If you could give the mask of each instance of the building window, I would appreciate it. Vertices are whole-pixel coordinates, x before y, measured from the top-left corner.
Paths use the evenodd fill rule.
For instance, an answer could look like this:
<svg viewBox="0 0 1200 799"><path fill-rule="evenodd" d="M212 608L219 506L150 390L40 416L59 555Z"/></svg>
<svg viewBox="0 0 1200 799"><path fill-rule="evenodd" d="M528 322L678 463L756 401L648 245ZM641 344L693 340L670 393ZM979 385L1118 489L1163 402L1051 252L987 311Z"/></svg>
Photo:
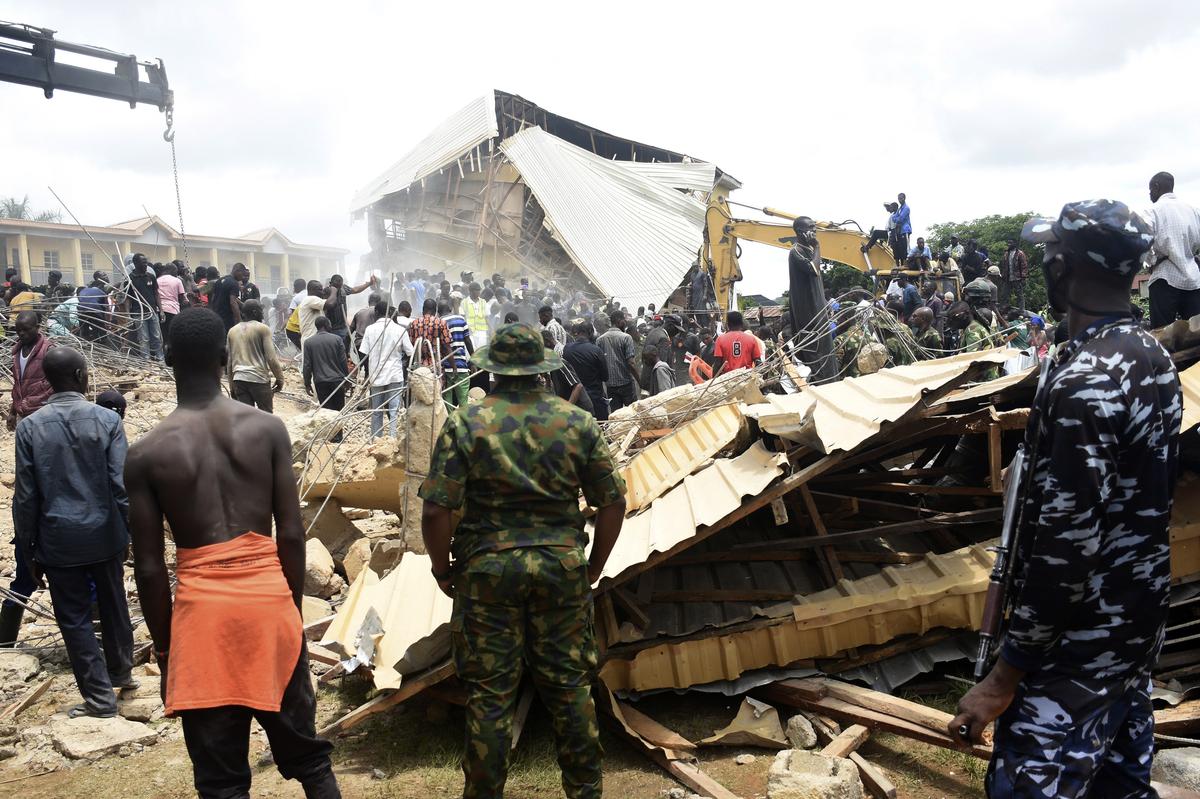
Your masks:
<svg viewBox="0 0 1200 799"><path fill-rule="evenodd" d="M46 271L59 269L59 251L44 251L43 266Z"/></svg>
<svg viewBox="0 0 1200 799"><path fill-rule="evenodd" d="M94 270L94 255L91 253L81 253L81 269L87 271Z"/></svg>
<svg viewBox="0 0 1200 799"><path fill-rule="evenodd" d="M19 267L21 262L20 255L20 250L17 248L11 248L11 266L15 268Z"/></svg>
<svg viewBox="0 0 1200 799"><path fill-rule="evenodd" d="M269 268L269 284L264 293L268 292L273 293L277 291L281 286L282 282L282 265L271 265Z"/></svg>

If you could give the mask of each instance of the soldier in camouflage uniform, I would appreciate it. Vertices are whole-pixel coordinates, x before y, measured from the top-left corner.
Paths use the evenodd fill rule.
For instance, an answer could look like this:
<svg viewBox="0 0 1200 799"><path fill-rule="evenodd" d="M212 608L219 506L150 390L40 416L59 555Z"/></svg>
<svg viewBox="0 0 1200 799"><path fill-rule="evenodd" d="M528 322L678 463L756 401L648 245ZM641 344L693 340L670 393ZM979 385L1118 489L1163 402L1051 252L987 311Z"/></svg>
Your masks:
<svg viewBox="0 0 1200 799"><path fill-rule="evenodd" d="M998 717L986 786L991 797L1154 797L1149 777L1154 743L1149 674L1164 640L1170 580L1169 521L1177 464L1183 398L1175 368L1167 352L1132 319L1129 287L1152 240L1151 226L1121 203L1101 200L1067 204L1057 220L1033 219L1024 228L1023 239L1046 245L1044 268L1050 303L1066 313L1074 338L1057 353L1035 403L1027 438L1033 447L1016 542L1012 611L994 668L962 700L950 734L964 727L970 740L978 740L984 725Z"/></svg>
<svg viewBox="0 0 1200 799"><path fill-rule="evenodd" d="M863 347L872 340L861 323L862 319L851 308L839 325L834 340L834 353L837 359L839 370L839 374L843 377L857 377L861 375L858 366L858 356Z"/></svg>
<svg viewBox="0 0 1200 799"><path fill-rule="evenodd" d="M975 280L964 287L963 296L970 309L970 321L961 336L961 352L983 351L998 346L998 342L991 332L991 312L988 306L991 300L990 285L987 281ZM998 367L990 367L981 376L982 381L996 379L1000 373Z"/></svg>
<svg viewBox="0 0 1200 799"><path fill-rule="evenodd" d="M496 390L477 404L463 405L448 418L435 445L428 477L419 491L424 503L422 529L435 576L443 590L454 598L451 628L454 664L467 692L464 798L503 796L518 689L526 666L553 722L564 791L571 799L598 799L602 792L599 733L591 691L597 660L590 586L599 576L620 530L624 514L624 485L593 416L541 388L538 375L563 367L560 355L544 348L541 335L526 325L512 324L498 330L491 345L477 350L470 362L498 376ZM597 511L591 561L585 557L584 518L579 505L579 490ZM451 543L452 510L465 509Z"/></svg>
<svg viewBox="0 0 1200 799"><path fill-rule="evenodd" d="M922 360L941 357L943 346L942 337L933 325L934 319L933 311L927 307L917 308L910 319L914 325L915 343L918 348L918 355Z"/></svg>

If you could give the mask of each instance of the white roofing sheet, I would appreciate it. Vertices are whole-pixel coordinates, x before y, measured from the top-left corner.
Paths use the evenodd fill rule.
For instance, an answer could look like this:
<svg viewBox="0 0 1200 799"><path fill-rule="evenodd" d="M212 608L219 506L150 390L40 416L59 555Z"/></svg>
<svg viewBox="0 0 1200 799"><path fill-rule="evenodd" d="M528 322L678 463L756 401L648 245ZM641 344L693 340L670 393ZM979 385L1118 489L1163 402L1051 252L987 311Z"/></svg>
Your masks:
<svg viewBox="0 0 1200 799"><path fill-rule="evenodd" d="M615 297L628 307L663 302L679 284L696 257L702 243L705 205L630 167L630 163L606 160L533 126L501 142L501 147L545 210L547 226L578 267L604 295Z"/></svg>
<svg viewBox="0 0 1200 799"><path fill-rule="evenodd" d="M701 162L655 162L651 163L635 162L622 162L631 170L671 188L690 191L711 192L717 181L717 168L713 164Z"/></svg>
<svg viewBox="0 0 1200 799"><path fill-rule="evenodd" d="M387 195L407 187L453 162L481 144L498 135L494 94L490 91L487 95L476 99L449 117L402 158L356 193L351 205L351 213L358 212Z"/></svg>

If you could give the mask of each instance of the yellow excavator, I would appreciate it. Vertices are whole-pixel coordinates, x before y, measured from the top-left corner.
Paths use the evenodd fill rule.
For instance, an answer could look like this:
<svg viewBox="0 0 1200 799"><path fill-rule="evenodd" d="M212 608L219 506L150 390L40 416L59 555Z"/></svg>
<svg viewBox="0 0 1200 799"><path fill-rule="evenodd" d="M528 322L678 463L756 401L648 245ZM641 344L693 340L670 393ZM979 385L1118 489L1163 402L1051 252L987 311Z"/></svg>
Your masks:
<svg viewBox="0 0 1200 799"><path fill-rule="evenodd" d="M714 192L707 205L705 242L698 256L712 277L717 307L722 313L732 309L734 285L743 277L738 260L741 240L751 241L790 250L796 238L792 225L734 218L726 195ZM822 260L844 264L871 276L876 293L882 293L893 276L895 262L890 249L878 243L863 251L870 238L859 229L833 223L817 221L814 226ZM957 273L939 275L905 268L904 273L916 280L933 280L941 292L950 291L957 297L961 297L961 276ZM768 207L758 209L765 215L790 221L797 216Z"/></svg>

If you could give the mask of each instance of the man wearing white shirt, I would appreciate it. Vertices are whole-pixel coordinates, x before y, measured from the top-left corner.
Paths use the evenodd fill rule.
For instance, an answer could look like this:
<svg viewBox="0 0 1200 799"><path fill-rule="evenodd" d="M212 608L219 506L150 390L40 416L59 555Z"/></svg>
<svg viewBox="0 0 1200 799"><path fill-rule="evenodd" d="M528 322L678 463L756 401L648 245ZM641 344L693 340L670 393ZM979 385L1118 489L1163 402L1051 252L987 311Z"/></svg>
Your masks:
<svg viewBox="0 0 1200 799"><path fill-rule="evenodd" d="M1153 248L1150 253L1151 275L1149 289L1151 328L1158 328L1171 323L1177 318L1188 319L1200 313L1200 265L1195 258L1200 246L1200 214L1195 207L1178 199L1174 193L1174 178L1170 173L1160 172L1151 179L1149 186L1151 200L1155 204L1148 210L1155 227Z"/></svg>
<svg viewBox="0 0 1200 799"><path fill-rule="evenodd" d="M407 332L410 320L411 307L407 301L401 301L393 314L386 300L380 300L375 307L376 321L365 329L359 351L364 357L370 381L371 430L373 438L382 435L385 413L389 418L389 436L396 437L399 410L403 391L405 369L415 349Z"/></svg>

